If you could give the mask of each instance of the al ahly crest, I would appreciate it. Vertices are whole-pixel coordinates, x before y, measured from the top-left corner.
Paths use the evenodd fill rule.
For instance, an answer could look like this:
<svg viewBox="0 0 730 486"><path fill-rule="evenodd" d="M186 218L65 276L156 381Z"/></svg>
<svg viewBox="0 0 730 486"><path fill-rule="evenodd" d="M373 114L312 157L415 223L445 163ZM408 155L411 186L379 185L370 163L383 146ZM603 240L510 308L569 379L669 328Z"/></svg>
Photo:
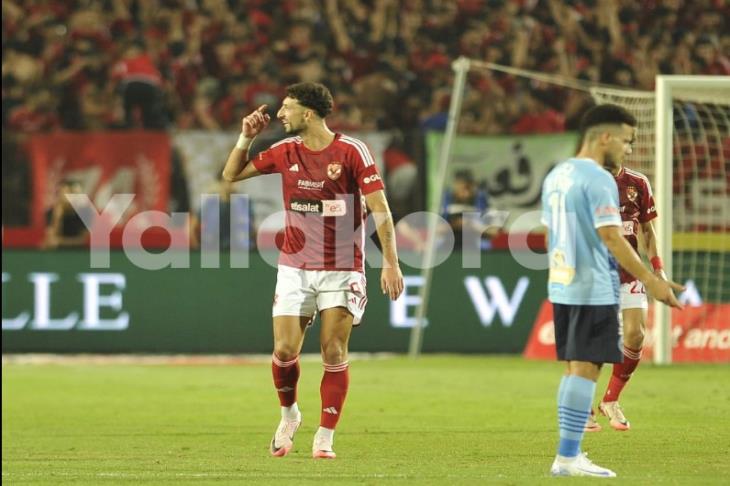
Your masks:
<svg viewBox="0 0 730 486"><path fill-rule="evenodd" d="M342 174L342 164L334 162L327 165L327 176L332 180L337 180Z"/></svg>
<svg viewBox="0 0 730 486"><path fill-rule="evenodd" d="M626 195L628 199L632 202L635 202L636 198L637 198L638 194L636 187L632 186L628 186L626 189Z"/></svg>

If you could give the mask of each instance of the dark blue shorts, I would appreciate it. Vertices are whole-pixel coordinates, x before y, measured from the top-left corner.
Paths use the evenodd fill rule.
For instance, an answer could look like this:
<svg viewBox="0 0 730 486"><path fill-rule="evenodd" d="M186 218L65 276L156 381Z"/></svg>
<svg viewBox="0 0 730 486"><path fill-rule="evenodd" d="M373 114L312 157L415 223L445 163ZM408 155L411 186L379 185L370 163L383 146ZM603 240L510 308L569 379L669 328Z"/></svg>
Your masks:
<svg viewBox="0 0 730 486"><path fill-rule="evenodd" d="M623 346L619 323L619 305L570 305L553 303L556 348L558 359L562 361L580 361L598 363L619 363L623 361Z"/></svg>

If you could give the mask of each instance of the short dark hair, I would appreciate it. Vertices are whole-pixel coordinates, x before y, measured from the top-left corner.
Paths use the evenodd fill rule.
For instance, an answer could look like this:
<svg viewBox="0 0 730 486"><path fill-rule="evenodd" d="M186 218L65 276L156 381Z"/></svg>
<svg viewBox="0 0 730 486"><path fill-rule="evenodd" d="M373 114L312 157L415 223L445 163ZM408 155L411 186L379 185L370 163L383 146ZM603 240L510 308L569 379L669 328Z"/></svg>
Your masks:
<svg viewBox="0 0 730 486"><path fill-rule="evenodd" d="M295 99L302 105L313 110L323 119L332 112L334 103L332 95L328 88L319 83L305 82L289 85L286 89L286 93L288 97Z"/></svg>
<svg viewBox="0 0 730 486"><path fill-rule="evenodd" d="M623 107L613 104L602 104L593 107L587 111L581 119L580 128L581 134L585 134L589 129L599 125L609 124L616 125L626 124L632 127L637 127L637 120L632 114Z"/></svg>
<svg viewBox="0 0 730 486"><path fill-rule="evenodd" d="M462 169L455 171L453 177L453 181L461 181L466 183L471 184L475 183L474 174L470 169Z"/></svg>

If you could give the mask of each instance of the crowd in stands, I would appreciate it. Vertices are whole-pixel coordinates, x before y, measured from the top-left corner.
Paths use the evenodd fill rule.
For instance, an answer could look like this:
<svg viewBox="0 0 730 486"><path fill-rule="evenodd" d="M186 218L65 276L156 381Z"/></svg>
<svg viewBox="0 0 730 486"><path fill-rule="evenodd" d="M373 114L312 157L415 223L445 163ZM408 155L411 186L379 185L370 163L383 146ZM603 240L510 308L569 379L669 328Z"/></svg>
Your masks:
<svg viewBox="0 0 730 486"><path fill-rule="evenodd" d="M2 94L3 129L28 133L55 130L95 130L140 127L151 129L237 129L242 116L264 102L274 111L287 84L303 80L325 82L336 95L336 107L330 125L339 130L444 128L452 83L451 61L459 55L530 70L639 89L652 89L655 74L730 74L730 3L720 0L167 0L3 0ZM495 72L470 75L460 131L472 133L546 133L572 128L587 101L586 94Z"/></svg>

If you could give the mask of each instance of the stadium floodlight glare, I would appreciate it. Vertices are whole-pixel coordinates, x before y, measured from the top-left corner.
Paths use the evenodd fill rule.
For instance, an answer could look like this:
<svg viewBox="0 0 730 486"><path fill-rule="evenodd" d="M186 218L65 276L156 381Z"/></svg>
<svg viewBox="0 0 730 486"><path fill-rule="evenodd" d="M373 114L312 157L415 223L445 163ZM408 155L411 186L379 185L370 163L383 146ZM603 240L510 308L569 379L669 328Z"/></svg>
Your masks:
<svg viewBox="0 0 730 486"><path fill-rule="evenodd" d="M730 76L656 76L656 91L631 90L460 57L451 64L455 74L447 125L441 147L437 176L429 190L437 192L430 198L429 212L440 213L465 93L467 75L496 71L589 93L597 103L614 103L625 107L637 117L639 132L633 153L627 164L645 174L652 182L659 218L655 225L659 254L663 259L668 276L683 284L690 282L694 297L686 297L690 305L700 302L730 302L730 181L728 151L730 140ZM436 227L431 225L428 229L419 304L409 346L409 355L416 358L420 353L423 340L423 326L426 321L436 239ZM659 364L671 364L673 335L670 308L654 302L654 361ZM718 312L706 319L721 319Z"/></svg>

